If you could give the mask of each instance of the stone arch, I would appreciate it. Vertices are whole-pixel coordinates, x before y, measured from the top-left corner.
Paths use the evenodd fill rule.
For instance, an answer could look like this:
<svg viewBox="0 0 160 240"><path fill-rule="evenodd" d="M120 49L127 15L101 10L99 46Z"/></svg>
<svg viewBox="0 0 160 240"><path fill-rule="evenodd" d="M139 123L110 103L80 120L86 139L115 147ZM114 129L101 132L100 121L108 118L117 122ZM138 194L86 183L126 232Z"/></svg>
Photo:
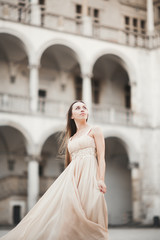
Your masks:
<svg viewBox="0 0 160 240"><path fill-rule="evenodd" d="M1 127L6 126L12 127L14 128L20 132L21 132L24 137L25 142L26 146L26 149L28 154L32 154L33 152L34 147L34 143L31 136L27 130L20 124L13 121L7 120L1 120L0 122L0 126L3 126Z"/></svg>
<svg viewBox="0 0 160 240"><path fill-rule="evenodd" d="M119 131L113 130L108 130L110 131L105 131L104 133L104 137L106 138L113 137L117 137L120 141L121 139L121 142L126 150L128 155L129 161L131 163L137 162L138 156L138 150L137 148L131 139L123 133Z"/></svg>
<svg viewBox="0 0 160 240"><path fill-rule="evenodd" d="M83 64L81 63L83 62L82 49L78 49L80 48L77 46L72 42L67 41L63 39L52 39L48 41L43 44L39 49L36 54L37 58L36 62L40 65L41 58L46 49L50 47L59 44L57 45L62 45L69 48L70 49L74 52L78 62L79 62L81 68Z"/></svg>
<svg viewBox="0 0 160 240"><path fill-rule="evenodd" d="M137 73L136 68L134 64L131 59L122 52L118 50L114 49L103 49L100 51L95 53L92 59L94 59L91 62L91 72L93 71L94 65L99 58L106 55L112 55L120 59L121 61L121 63L124 68L128 74L129 76L129 80L132 85L133 83L137 82Z"/></svg>
<svg viewBox="0 0 160 240"><path fill-rule="evenodd" d="M45 142L46 142L49 137L59 131L64 131L65 128L64 125L60 124L58 125L54 125L56 126L51 127L42 135L40 139L41 139L39 143L39 145L37 149L37 152L40 156L41 152L41 151Z"/></svg>
<svg viewBox="0 0 160 240"><path fill-rule="evenodd" d="M28 63L31 64L32 64L33 48L32 44L29 39L28 39L26 35L22 34L22 33L9 28L1 28L0 31L0 33L3 33L11 35L17 38L23 43L24 47L25 50L28 58Z"/></svg>

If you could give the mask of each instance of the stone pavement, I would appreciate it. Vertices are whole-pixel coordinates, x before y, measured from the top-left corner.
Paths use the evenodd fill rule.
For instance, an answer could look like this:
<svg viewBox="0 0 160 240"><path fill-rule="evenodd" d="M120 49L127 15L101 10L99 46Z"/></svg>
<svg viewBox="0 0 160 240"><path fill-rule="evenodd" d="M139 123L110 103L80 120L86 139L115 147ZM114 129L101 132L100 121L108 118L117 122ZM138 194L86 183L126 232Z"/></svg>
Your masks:
<svg viewBox="0 0 160 240"><path fill-rule="evenodd" d="M112 228L110 229L109 230L109 240L160 240L160 227L159 229L151 228Z"/></svg>
<svg viewBox="0 0 160 240"><path fill-rule="evenodd" d="M160 228L156 229L157 228L109 228L109 240L160 240ZM1 228L0 233L0 237L4 235L4 234L8 232L7 230L2 230Z"/></svg>

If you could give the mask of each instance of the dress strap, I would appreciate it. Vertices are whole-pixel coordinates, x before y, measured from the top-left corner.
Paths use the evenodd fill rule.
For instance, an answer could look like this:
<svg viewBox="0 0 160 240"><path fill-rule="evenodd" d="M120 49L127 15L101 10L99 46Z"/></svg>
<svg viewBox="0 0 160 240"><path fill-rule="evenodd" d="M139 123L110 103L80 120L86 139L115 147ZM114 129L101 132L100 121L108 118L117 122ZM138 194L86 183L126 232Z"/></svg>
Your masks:
<svg viewBox="0 0 160 240"><path fill-rule="evenodd" d="M88 135L92 128L91 126L88 131L87 130L86 135Z"/></svg>

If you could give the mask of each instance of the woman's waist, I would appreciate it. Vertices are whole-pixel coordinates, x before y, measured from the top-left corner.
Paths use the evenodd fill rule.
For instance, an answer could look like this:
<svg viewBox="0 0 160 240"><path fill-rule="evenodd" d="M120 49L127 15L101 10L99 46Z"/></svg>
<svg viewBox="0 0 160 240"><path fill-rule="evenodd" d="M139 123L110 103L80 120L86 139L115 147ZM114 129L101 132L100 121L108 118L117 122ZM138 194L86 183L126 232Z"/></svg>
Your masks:
<svg viewBox="0 0 160 240"><path fill-rule="evenodd" d="M96 152L94 147L85 147L87 148L78 149L72 152L71 151L71 155L72 159L77 157L81 157L85 158L86 156L86 158L90 156L96 157Z"/></svg>

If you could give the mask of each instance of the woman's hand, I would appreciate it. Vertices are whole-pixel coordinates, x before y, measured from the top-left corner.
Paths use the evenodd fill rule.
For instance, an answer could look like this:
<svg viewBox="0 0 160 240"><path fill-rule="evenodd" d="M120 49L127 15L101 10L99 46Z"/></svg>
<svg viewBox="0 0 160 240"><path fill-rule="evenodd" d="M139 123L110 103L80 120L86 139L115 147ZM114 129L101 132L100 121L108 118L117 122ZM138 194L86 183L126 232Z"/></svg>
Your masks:
<svg viewBox="0 0 160 240"><path fill-rule="evenodd" d="M105 184L103 180L99 180L97 181L99 189L102 193L106 193L106 191L107 189Z"/></svg>

